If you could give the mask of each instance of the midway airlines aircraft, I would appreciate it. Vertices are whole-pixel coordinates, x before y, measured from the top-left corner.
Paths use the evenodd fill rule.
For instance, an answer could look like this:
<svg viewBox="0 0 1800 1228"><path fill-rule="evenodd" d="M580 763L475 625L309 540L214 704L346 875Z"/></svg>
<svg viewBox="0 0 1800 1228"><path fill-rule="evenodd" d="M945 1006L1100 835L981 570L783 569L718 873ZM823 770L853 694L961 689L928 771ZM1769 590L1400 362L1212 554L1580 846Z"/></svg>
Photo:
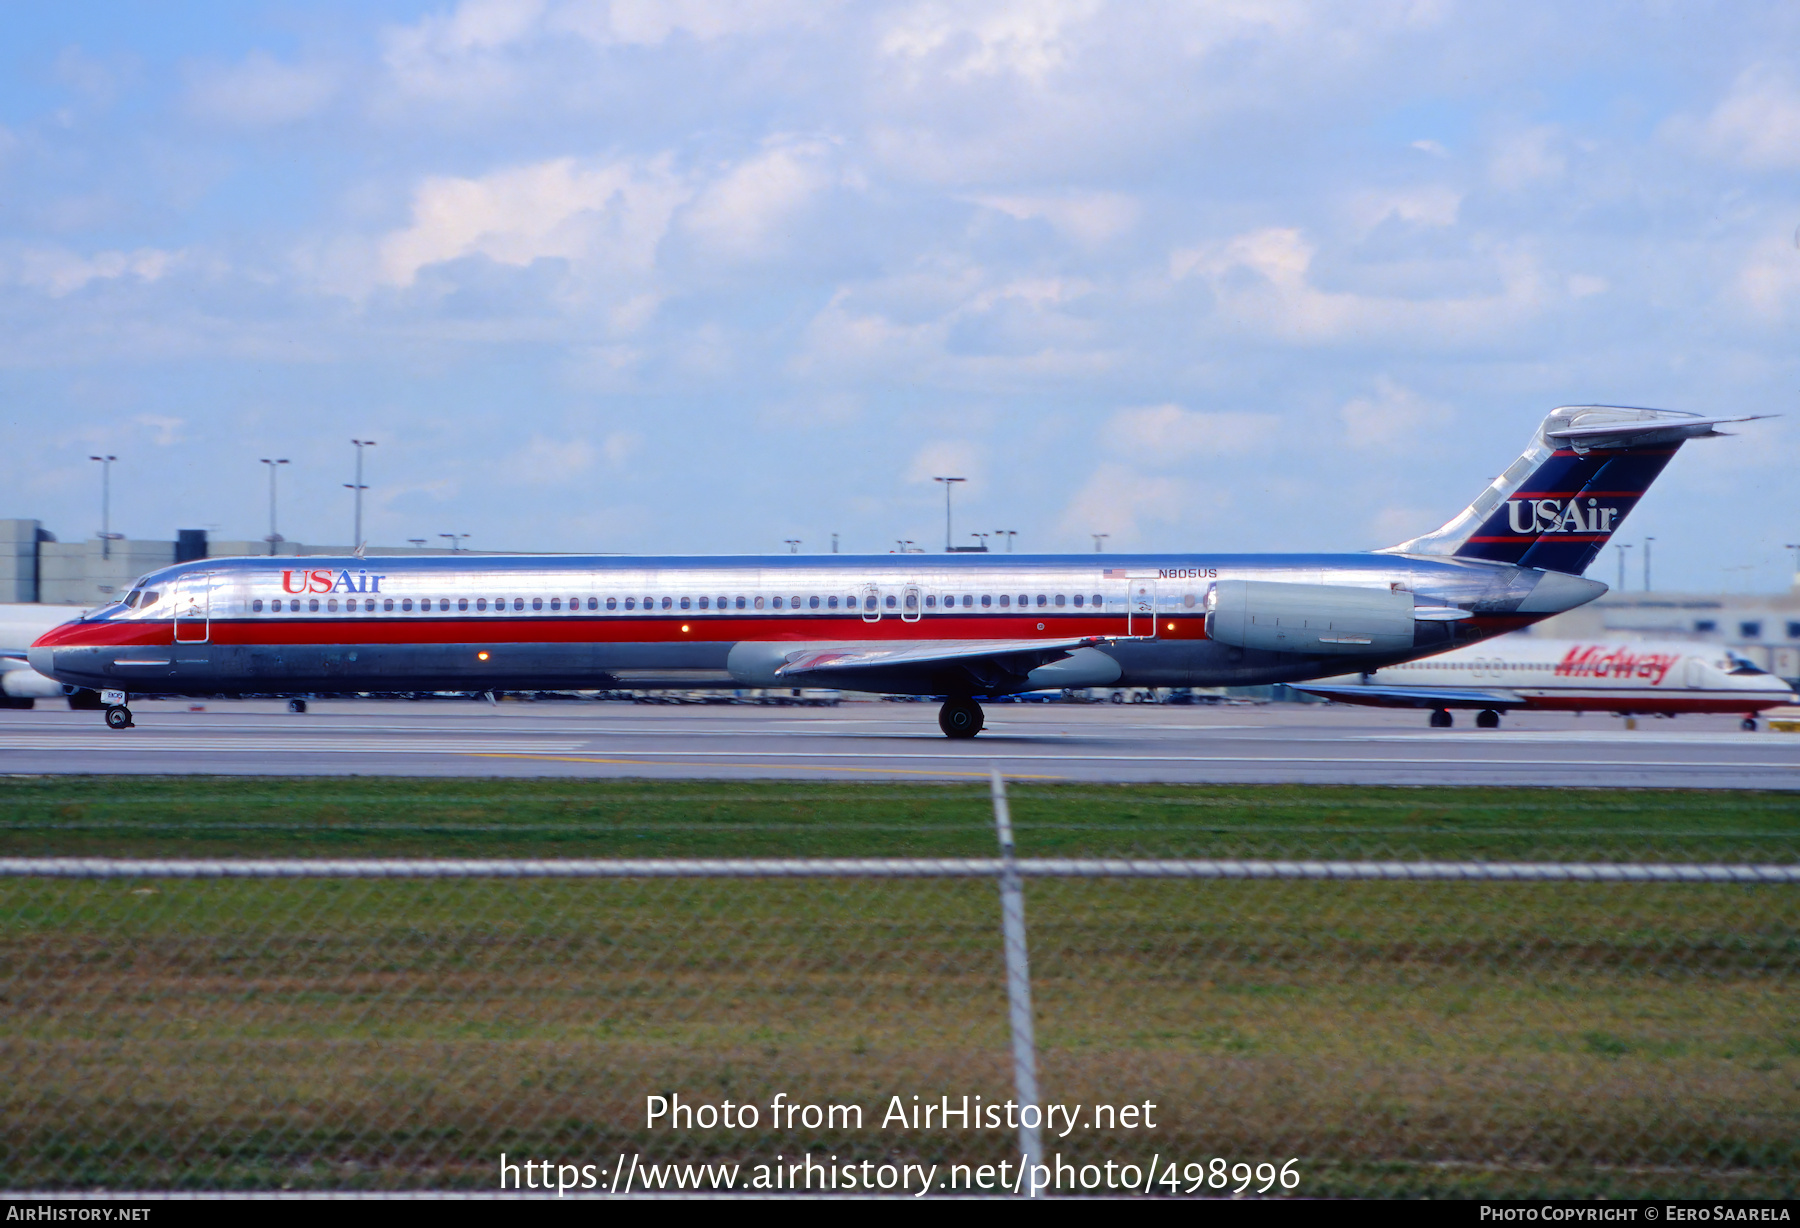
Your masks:
<svg viewBox="0 0 1800 1228"><path fill-rule="evenodd" d="M121 601L43 635L28 652L32 667L66 685L103 691L108 726L130 728L129 694L300 696L408 690L482 692L527 689L809 687L944 696L939 725L950 738L971 738L984 727L980 697L1057 687L1252 685L1379 669L1499 635L1592 600L1607 586L1580 576L1685 440L1719 434L1720 419L1657 409L1581 406L1553 410L1523 453L1463 511L1436 531L1375 553L1275 555L624 557L241 558L192 561L149 574Z"/></svg>
<svg viewBox="0 0 1800 1228"><path fill-rule="evenodd" d="M1787 683L1723 648L1697 643L1601 642L1514 636L1372 671L1296 684L1297 689L1335 701L1372 706L1431 709L1430 725L1440 728L1452 727L1452 708L1479 709L1475 724L1482 728L1498 728L1502 710L1611 711L1623 715L1744 714L1743 729L1753 732L1758 711L1799 701Z"/></svg>

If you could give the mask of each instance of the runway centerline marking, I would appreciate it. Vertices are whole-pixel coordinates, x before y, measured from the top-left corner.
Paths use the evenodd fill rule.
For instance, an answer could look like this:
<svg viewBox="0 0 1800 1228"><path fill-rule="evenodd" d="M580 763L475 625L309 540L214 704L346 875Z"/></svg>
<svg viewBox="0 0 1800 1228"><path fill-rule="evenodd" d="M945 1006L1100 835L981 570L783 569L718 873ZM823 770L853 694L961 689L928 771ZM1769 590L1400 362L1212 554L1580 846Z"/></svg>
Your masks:
<svg viewBox="0 0 1800 1228"><path fill-rule="evenodd" d="M522 753L469 752L469 757L518 759L536 761L566 762L642 766L671 766L666 763L652 761ZM787 769L804 770L896 773L936 776L951 776L987 779L989 774L985 772L964 772L944 770L885 768L869 768L841 765L784 764ZM1011 778L1022 780L1067 780L1060 776L1019 774Z"/></svg>

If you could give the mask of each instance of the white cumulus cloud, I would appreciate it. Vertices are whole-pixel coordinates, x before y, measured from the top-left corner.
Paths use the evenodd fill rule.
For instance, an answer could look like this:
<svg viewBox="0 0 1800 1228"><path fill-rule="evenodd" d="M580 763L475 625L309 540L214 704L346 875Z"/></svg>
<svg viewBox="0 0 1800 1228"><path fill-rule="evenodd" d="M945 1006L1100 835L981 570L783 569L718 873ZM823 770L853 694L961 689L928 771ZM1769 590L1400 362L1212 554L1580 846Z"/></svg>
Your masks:
<svg viewBox="0 0 1800 1228"><path fill-rule="evenodd" d="M778 137L766 142L766 149L728 168L719 178L706 187L683 215L683 225L712 250L737 258L752 258L774 253L781 245L785 230L811 200L836 180L831 164L833 148L829 142Z"/></svg>
<svg viewBox="0 0 1800 1228"><path fill-rule="evenodd" d="M514 267L545 258L603 260L611 269L641 272L653 267L656 249L688 191L669 170L666 159L585 166L568 157L498 171L479 178L430 177L414 193L411 225L386 237L379 246L380 279L395 286L408 286L430 265L477 254Z"/></svg>
<svg viewBox="0 0 1800 1228"><path fill-rule="evenodd" d="M1725 98L1703 120L1681 115L1664 126L1665 135L1709 156L1756 169L1784 169L1800 167L1800 89L1790 73L1767 63L1750 65L1737 76Z"/></svg>
<svg viewBox="0 0 1800 1228"><path fill-rule="evenodd" d="M93 282L129 279L147 283L160 280L181 256L180 252L151 248L141 248L134 251L102 251L85 257L61 248L40 248L26 251L19 259L18 280L26 286L41 290L54 297L61 297L79 290Z"/></svg>

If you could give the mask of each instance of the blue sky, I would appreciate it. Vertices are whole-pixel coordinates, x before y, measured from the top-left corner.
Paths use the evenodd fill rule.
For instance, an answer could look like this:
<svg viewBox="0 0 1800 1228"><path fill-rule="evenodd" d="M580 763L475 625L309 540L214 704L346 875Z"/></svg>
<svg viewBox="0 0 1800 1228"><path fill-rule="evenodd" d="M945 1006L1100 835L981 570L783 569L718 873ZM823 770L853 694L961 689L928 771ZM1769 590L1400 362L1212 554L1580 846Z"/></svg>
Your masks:
<svg viewBox="0 0 1800 1228"><path fill-rule="evenodd" d="M1018 529L1019 548L1199 550L1369 549L1433 528L1468 501L1556 404L1604 402L1787 416L1685 449L1624 530L1656 537L1658 587L1777 589L1800 535L1800 8L1778 4L1157 3L1153 0L851 4L696 0L470 0L464 3L9 6L0 24L0 516L36 516L66 539L98 529L95 451L116 453L114 529L151 538L198 526L230 538L266 533L263 456L285 456L281 531L304 542L348 541L352 436L370 438L368 536L377 543L468 532L471 547L704 553L803 550L942 544L940 473L960 474L958 530Z"/></svg>

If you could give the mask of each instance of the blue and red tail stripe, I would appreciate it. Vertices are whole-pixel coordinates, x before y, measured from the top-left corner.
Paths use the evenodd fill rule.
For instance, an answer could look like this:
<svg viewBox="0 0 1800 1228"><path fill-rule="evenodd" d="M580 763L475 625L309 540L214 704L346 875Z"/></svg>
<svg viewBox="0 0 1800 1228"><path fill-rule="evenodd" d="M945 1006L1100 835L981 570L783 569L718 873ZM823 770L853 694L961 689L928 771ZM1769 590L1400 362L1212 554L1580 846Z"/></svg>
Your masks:
<svg viewBox="0 0 1800 1228"><path fill-rule="evenodd" d="M1589 566L1679 448L1660 445L1656 447L1590 450L1557 449L1488 517L1456 552L1459 557L1579 574Z"/></svg>

